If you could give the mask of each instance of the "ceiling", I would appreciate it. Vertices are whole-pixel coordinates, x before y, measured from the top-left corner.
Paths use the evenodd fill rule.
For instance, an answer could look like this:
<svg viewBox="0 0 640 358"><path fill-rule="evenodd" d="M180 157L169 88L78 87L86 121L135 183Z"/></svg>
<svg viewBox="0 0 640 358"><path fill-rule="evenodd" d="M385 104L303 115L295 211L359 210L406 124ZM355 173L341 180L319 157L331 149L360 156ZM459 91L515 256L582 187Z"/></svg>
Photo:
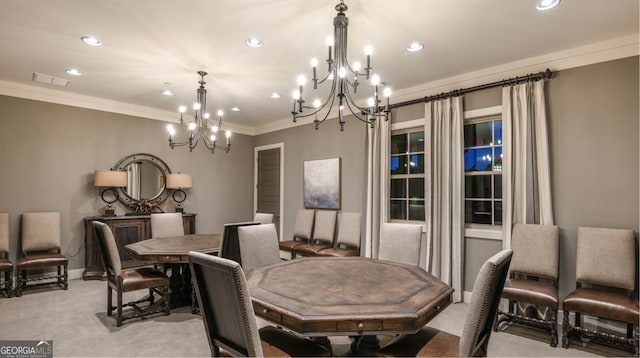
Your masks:
<svg viewBox="0 0 640 358"><path fill-rule="evenodd" d="M315 56L320 60L319 72L325 71L323 66L327 53L325 38L333 32L332 24L337 0L180 0L57 0L53 2L0 0L0 81L50 89L66 93L93 97L127 106L147 108L163 114L155 117L178 119L177 107L194 103L199 70L207 71L208 108L211 113L220 108L225 110L225 122L231 126L250 128L289 118L292 104L291 95L298 74L304 73L311 78L309 59ZM438 0L347 0L349 21L349 61L364 60L364 45L373 45L372 66L398 95L408 88L466 73L567 49L639 34L639 0L564 0L554 9L542 12L535 9L536 0ZM32 82L34 72L71 80L65 88ZM102 40L102 46L94 47L84 44L79 37L92 34ZM264 47L257 49L246 47L245 40L253 35L264 41ZM414 53L406 52L405 47L414 40L424 43L425 50ZM82 76L71 76L65 73L66 68L78 68ZM160 93L168 88L176 94L170 98ZM273 91L283 94L279 100L269 98ZM232 106L240 107L239 113L229 111Z"/></svg>

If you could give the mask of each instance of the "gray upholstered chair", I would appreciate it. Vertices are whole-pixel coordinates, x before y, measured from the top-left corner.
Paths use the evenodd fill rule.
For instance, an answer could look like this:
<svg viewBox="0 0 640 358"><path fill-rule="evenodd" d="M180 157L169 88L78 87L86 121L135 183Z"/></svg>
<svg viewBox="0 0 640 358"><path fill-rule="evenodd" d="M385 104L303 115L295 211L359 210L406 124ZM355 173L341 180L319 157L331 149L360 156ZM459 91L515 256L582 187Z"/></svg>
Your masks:
<svg viewBox="0 0 640 358"><path fill-rule="evenodd" d="M506 249L489 258L482 266L476 278L473 288L471 301L468 306L462 333L460 337L429 327L422 328L418 333L399 336L383 348L380 353L384 356L407 357L461 357L486 356L493 325L512 255L512 250Z"/></svg>
<svg viewBox="0 0 640 358"><path fill-rule="evenodd" d="M108 225L94 220L92 224L95 231L97 240L101 251L107 277L107 315L111 316L115 308L116 312L116 324L119 328L124 320L136 317L145 317L151 314L160 312L170 315L169 279L164 273L149 267L134 269L123 270L116 242L112 232ZM139 300L123 303L123 293L144 289L148 289L148 296ZM123 315L123 307L132 307L131 315ZM112 304L112 296L115 289L117 297L116 306ZM156 293L163 300L154 305ZM145 301L149 305L141 306Z"/></svg>
<svg viewBox="0 0 640 358"><path fill-rule="evenodd" d="M397 223L383 223L381 228L378 255L378 259L414 265L419 265L421 241L422 237L422 225Z"/></svg>
<svg viewBox="0 0 640 358"><path fill-rule="evenodd" d="M570 339L574 336L587 338L604 343L628 349L638 355L638 327L640 319L639 307L636 294L637 246L634 231L625 229L593 228L579 227L577 237L576 280L576 289L563 299L563 335L562 344L564 348L568 348ZM627 325L627 336L621 336L608 332L600 332L584 327L581 319L583 315L623 322ZM569 324L569 316L572 311L575 315L575 325Z"/></svg>
<svg viewBox="0 0 640 358"><path fill-rule="evenodd" d="M277 231L274 224L264 224L262 225L244 226L238 227L238 241L242 267L244 271L248 272L255 268L277 263L281 261L279 252Z"/></svg>
<svg viewBox="0 0 640 358"><path fill-rule="evenodd" d="M328 356L329 352L324 348L305 338L275 327L267 326L258 330L255 314L248 290L243 270L237 262L214 256L191 252L189 256L189 265L196 290L197 298L200 303L203 320L212 356L221 356L221 350L234 356L254 357L311 356Z"/></svg>
<svg viewBox="0 0 640 358"><path fill-rule="evenodd" d="M296 255L311 256L316 256L319 251L333 247L335 238L335 230L336 226L337 212L332 210L317 210L315 214L313 237L308 243L296 246L293 250Z"/></svg>
<svg viewBox="0 0 640 358"><path fill-rule="evenodd" d="M178 212L174 213L155 213L150 215L151 229L151 237L154 238L176 236L185 235L182 213Z"/></svg>
<svg viewBox="0 0 640 358"><path fill-rule="evenodd" d="M17 281L16 290L16 296L22 296L22 290L28 286L39 286L54 283L66 290L68 287L68 260L65 256L61 254L61 220L59 212L32 212L22 214L21 256L16 265L16 270L21 274ZM49 267L55 267L58 274L52 275L46 272L41 276L28 278L27 274L29 270L41 270ZM38 281L55 279L55 282L38 282Z"/></svg>
<svg viewBox="0 0 640 358"><path fill-rule="evenodd" d="M9 213L0 213L0 272L4 273L4 281L0 282L0 292L10 298L13 290L13 282L12 280L14 265L9 259Z"/></svg>
<svg viewBox="0 0 640 358"><path fill-rule="evenodd" d="M361 213L342 212L339 216L339 221L338 230L335 247L328 248L317 252L317 256L331 256L335 257L356 256L360 256L361 232Z"/></svg>
<svg viewBox="0 0 640 358"><path fill-rule="evenodd" d="M274 214L268 213L255 213L254 220L256 222L258 222L262 224L268 224L273 223L274 218Z"/></svg>
<svg viewBox="0 0 640 358"><path fill-rule="evenodd" d="M495 322L494 331L497 331L500 322L513 322L546 330L551 334L550 345L554 348L558 343L557 326L557 315L559 303L558 292L559 232L557 225L514 224L512 231L512 239L511 246L513 253L510 269L510 278L506 281L502 296L502 298L508 300L509 304L508 312L498 311L498 316Z"/></svg>
<svg viewBox="0 0 640 358"><path fill-rule="evenodd" d="M292 240L280 241L279 246L280 250L291 252L291 258L295 258L295 254L294 249L299 245L308 243L312 236L314 224L314 210L300 209L297 213Z"/></svg>

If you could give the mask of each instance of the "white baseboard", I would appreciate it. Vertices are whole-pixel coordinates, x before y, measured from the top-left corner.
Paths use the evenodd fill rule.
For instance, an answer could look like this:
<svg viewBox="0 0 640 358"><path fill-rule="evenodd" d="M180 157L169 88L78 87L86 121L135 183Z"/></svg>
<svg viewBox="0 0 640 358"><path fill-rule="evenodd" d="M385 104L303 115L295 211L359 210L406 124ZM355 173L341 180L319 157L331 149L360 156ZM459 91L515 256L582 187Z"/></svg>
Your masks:
<svg viewBox="0 0 640 358"><path fill-rule="evenodd" d="M69 280L74 279L80 279L82 278L82 274L84 270L85 269L75 269L71 270L68 270L68 278Z"/></svg>

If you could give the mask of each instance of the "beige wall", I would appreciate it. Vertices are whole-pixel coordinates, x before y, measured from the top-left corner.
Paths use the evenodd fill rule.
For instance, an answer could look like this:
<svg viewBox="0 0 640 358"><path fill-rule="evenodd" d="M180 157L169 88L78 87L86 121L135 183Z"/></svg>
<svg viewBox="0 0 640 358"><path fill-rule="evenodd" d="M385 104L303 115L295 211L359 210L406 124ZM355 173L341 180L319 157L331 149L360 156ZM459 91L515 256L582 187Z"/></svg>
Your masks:
<svg viewBox="0 0 640 358"><path fill-rule="evenodd" d="M172 171L193 174L193 187L187 191L188 197L183 205L187 211L197 213L197 232L221 232L225 222L250 220L252 211L252 136L233 135L233 147L230 153L218 152L214 155L200 147L190 153L184 147L172 150L168 147L165 123L159 121L16 98L0 96L0 166L3 170L0 188L0 211L10 213L10 245L13 258L17 249L20 214L27 211L60 211L62 218L62 252L71 258L70 269L84 268L84 235L82 218L99 214L105 205L99 197L100 191L92 185L94 169L109 169L125 156L135 153L150 153L163 159ZM175 206L171 198L163 206L166 211L173 211ZM123 215L127 209L119 203L115 207L117 215Z"/></svg>
<svg viewBox="0 0 640 358"><path fill-rule="evenodd" d="M598 226L630 228L639 231L639 149L638 56L557 72L547 83L548 112L554 217L561 230L560 294L564 295L574 288L575 277L576 231L578 226ZM364 140L364 125L350 120L348 130L341 134L333 121L316 132L308 125L257 136L256 146L285 142L285 237L290 237L296 210L302 207L302 160L340 156L350 158L343 162L343 184L348 194L343 196L343 206L351 210L364 212ZM480 266L490 256L501 248L501 241L483 239L465 238L465 290L470 292ZM501 88L493 88L464 95L465 110L470 110L501 105ZM420 104L394 110L393 120L400 122L424 117L424 109Z"/></svg>

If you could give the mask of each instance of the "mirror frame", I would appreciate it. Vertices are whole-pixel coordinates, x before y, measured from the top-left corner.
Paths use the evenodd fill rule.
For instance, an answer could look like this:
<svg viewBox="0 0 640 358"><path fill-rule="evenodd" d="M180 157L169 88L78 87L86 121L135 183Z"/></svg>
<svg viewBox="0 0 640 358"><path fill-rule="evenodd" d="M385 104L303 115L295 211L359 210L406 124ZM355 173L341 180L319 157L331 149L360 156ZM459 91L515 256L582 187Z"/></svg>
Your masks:
<svg viewBox="0 0 640 358"><path fill-rule="evenodd" d="M127 166L134 163L145 162L152 164L160 170L164 178L164 185L161 191L152 198L135 199L128 194L126 187L119 188L121 195L119 195L119 201L128 207L132 208L137 213L148 213L159 210L159 204L163 203L168 198L169 194L166 185L166 177L171 171L166 163L158 157L147 153L136 153L123 158L116 163L113 169L120 171L126 171Z"/></svg>

